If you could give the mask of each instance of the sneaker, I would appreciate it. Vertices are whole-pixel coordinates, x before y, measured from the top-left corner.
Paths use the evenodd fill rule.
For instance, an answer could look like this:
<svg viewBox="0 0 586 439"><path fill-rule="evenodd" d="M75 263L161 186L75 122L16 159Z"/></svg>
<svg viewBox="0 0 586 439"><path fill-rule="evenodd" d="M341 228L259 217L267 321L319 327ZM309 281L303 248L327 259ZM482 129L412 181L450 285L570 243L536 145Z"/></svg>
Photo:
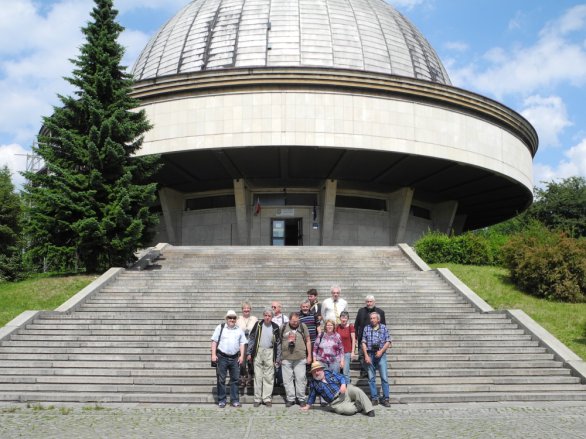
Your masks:
<svg viewBox="0 0 586 439"><path fill-rule="evenodd" d="M323 400L320 404L321 407L327 407L328 404L324 401Z"/></svg>
<svg viewBox="0 0 586 439"><path fill-rule="evenodd" d="M390 407L391 404L390 403L389 399L385 399L380 403L385 407Z"/></svg>
<svg viewBox="0 0 586 439"><path fill-rule="evenodd" d="M294 402L290 401L286 401L285 406L288 408L294 405Z"/></svg>
<svg viewBox="0 0 586 439"><path fill-rule="evenodd" d="M367 415L369 417L375 417L375 412L376 411L372 410L368 412Z"/></svg>
<svg viewBox="0 0 586 439"><path fill-rule="evenodd" d="M224 408L226 406L226 402L224 401L222 401L218 403L218 407L220 408Z"/></svg>
<svg viewBox="0 0 586 439"><path fill-rule="evenodd" d="M231 405L232 407L239 408L241 407L241 403L237 401L236 402L232 402Z"/></svg>
<svg viewBox="0 0 586 439"><path fill-rule="evenodd" d="M266 401L265 404L265 406L270 408L271 406L272 408L272 401Z"/></svg>
<svg viewBox="0 0 586 439"><path fill-rule="evenodd" d="M379 400L375 398L373 398L372 401L372 405L375 406L379 404Z"/></svg>
<svg viewBox="0 0 586 439"><path fill-rule="evenodd" d="M299 404L301 408L306 407L307 403L306 405L306 402L302 402Z"/></svg>
<svg viewBox="0 0 586 439"><path fill-rule="evenodd" d="M253 407L257 408L259 407L261 403L257 401L256 400L253 404Z"/></svg>

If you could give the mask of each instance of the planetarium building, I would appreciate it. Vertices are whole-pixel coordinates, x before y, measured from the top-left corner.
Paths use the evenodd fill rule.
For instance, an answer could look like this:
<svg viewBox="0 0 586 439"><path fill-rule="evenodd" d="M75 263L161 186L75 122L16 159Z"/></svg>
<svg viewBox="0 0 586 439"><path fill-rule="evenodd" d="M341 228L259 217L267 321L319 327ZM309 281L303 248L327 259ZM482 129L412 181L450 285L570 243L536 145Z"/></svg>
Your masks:
<svg viewBox="0 0 586 439"><path fill-rule="evenodd" d="M164 165L159 175L161 219L157 240L181 245L391 245L402 242L412 243L428 230L459 233L503 221L526 209L532 201L532 160L539 143L534 129L522 116L495 101L452 86L443 65L429 43L407 19L383 0L196 0L189 3L156 33L141 53L132 71L137 82L133 90L154 127L147 134L140 154L161 154Z"/></svg>

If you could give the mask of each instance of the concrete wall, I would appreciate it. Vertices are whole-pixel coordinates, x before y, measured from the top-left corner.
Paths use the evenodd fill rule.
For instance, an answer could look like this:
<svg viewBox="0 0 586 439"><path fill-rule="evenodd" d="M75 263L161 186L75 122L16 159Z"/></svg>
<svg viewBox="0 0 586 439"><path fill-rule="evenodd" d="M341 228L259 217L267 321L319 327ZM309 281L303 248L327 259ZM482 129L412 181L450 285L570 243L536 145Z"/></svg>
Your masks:
<svg viewBox="0 0 586 439"><path fill-rule="evenodd" d="M351 245L372 246L389 245L390 238L389 221L388 213L361 209L341 208L337 207L335 211L333 238L332 245Z"/></svg>
<svg viewBox="0 0 586 439"><path fill-rule="evenodd" d="M186 211L183 213L182 230L182 245L232 245L236 243L237 232L236 225L236 216L235 207L228 208L208 209L192 211Z"/></svg>
<svg viewBox="0 0 586 439"><path fill-rule="evenodd" d="M326 147L379 150L442 158L487 169L509 177L532 189L532 158L530 152L520 139L508 131L474 115L437 106L403 100L345 92L251 90L250 92L194 96L147 103L142 106L155 127L147 133L140 154L154 154L213 148L222 148L270 145Z"/></svg>
<svg viewBox="0 0 586 439"><path fill-rule="evenodd" d="M431 230L433 225L431 220L426 219L412 216L409 216L408 222L404 238L404 243L411 245L421 237L425 233L429 230Z"/></svg>

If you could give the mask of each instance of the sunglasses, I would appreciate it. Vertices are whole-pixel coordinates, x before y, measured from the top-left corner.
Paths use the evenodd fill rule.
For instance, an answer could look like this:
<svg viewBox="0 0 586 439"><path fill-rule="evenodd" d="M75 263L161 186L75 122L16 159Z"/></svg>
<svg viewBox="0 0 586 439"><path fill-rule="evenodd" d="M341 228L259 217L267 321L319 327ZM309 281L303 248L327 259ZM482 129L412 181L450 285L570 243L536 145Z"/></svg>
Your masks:
<svg viewBox="0 0 586 439"><path fill-rule="evenodd" d="M228 320L235 320L238 318L234 317L227 317Z"/></svg>

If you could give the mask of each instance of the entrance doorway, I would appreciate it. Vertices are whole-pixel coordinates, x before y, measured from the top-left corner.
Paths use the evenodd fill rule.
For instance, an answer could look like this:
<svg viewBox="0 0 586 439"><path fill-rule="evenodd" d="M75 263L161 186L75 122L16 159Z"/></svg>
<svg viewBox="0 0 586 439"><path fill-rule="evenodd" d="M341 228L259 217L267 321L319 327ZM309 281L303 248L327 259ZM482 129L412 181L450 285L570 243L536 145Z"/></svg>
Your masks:
<svg viewBox="0 0 586 439"><path fill-rule="evenodd" d="M272 219L271 230L272 230L271 245L276 246L303 246L303 235L302 218L289 218L287 219Z"/></svg>

